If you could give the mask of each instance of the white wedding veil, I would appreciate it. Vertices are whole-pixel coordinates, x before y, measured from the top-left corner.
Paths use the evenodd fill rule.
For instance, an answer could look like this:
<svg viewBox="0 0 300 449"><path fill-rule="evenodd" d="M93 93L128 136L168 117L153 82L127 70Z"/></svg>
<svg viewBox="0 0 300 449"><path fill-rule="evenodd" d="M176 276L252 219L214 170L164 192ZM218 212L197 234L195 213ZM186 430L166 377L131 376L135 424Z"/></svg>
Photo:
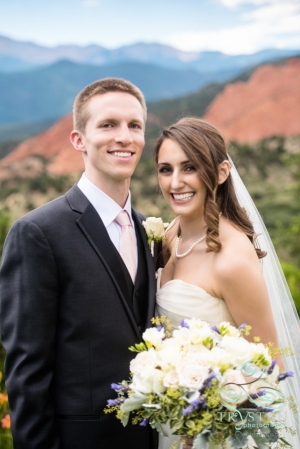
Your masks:
<svg viewBox="0 0 300 449"><path fill-rule="evenodd" d="M268 232L260 215L254 203L236 169L230 157L228 157L231 165L230 171L233 182L236 195L240 204L246 211L253 225L256 236L256 244L260 249L268 253L261 261L264 277L267 287L272 308L273 315L277 331L280 349L285 349L294 355L288 355L283 352L283 359L285 371L292 371L295 377L286 379L280 383L280 387L287 397L293 397L297 406L300 407L300 324L298 315L290 292L273 245ZM284 408L287 427L292 427L296 430L296 434L293 438L288 432L285 436L286 440L291 444L294 449L300 448L300 410L297 414L287 406Z"/></svg>

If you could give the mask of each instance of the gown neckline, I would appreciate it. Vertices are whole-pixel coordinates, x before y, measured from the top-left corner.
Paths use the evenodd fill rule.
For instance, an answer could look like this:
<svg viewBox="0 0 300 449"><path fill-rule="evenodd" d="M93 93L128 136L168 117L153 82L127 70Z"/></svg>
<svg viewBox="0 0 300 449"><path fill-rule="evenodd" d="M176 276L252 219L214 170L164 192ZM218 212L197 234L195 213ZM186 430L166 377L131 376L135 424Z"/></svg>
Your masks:
<svg viewBox="0 0 300 449"><path fill-rule="evenodd" d="M201 287L194 284L189 283L180 279L173 279L166 282L165 282L163 286L161 286L161 278L162 268L158 279L159 281L157 290L158 292L163 289L169 284L178 282L189 287L189 288L193 288L199 290L203 292L207 295L215 299L223 299L214 296L209 293L204 289Z"/></svg>

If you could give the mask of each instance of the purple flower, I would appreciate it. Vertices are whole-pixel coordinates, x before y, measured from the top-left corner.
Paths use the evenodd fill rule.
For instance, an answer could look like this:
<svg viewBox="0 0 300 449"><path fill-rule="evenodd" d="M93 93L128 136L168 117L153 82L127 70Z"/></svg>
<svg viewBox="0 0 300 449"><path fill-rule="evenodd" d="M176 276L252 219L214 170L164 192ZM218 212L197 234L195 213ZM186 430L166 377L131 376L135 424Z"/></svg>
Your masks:
<svg viewBox="0 0 300 449"><path fill-rule="evenodd" d="M276 360L272 360L271 364L267 371L268 376L269 375L273 372L274 368L275 367L277 363Z"/></svg>
<svg viewBox="0 0 300 449"><path fill-rule="evenodd" d="M198 399L191 401L190 404L192 407L197 407L199 403L198 400Z"/></svg>
<svg viewBox="0 0 300 449"><path fill-rule="evenodd" d="M203 385L201 389L200 390L201 393L204 392L207 387L212 386L212 378L213 380L216 376L216 374L212 371L208 377L207 377L203 383Z"/></svg>
<svg viewBox="0 0 300 449"><path fill-rule="evenodd" d="M215 325L213 325L212 328L212 330L219 334L220 334L220 332L217 326Z"/></svg>
<svg viewBox="0 0 300 449"><path fill-rule="evenodd" d="M190 406L191 406L195 409L204 408L206 407L206 397L204 396L199 396L198 398L193 400L194 401L189 402Z"/></svg>
<svg viewBox="0 0 300 449"><path fill-rule="evenodd" d="M162 326L156 326L156 328L159 332L164 328Z"/></svg>
<svg viewBox="0 0 300 449"><path fill-rule="evenodd" d="M242 324L237 328L240 330L245 329L247 326L248 325L244 323Z"/></svg>
<svg viewBox="0 0 300 449"><path fill-rule="evenodd" d="M111 387L112 389L116 391L121 391L125 392L129 390L129 387L124 385L113 383L112 382Z"/></svg>
<svg viewBox="0 0 300 449"><path fill-rule="evenodd" d="M194 407L191 405L190 405L183 410L183 415L185 416L193 412L194 411Z"/></svg>
<svg viewBox="0 0 300 449"><path fill-rule="evenodd" d="M293 377L294 375L294 373L290 371L291 372L287 372L279 374L277 378L278 381L281 381L287 378L288 377Z"/></svg>
<svg viewBox="0 0 300 449"><path fill-rule="evenodd" d="M143 421L141 421L139 425L142 426L147 426L148 423L148 419L145 418Z"/></svg>
<svg viewBox="0 0 300 449"><path fill-rule="evenodd" d="M190 402L190 405L197 409L201 408L205 408L206 406L206 398L204 396L200 396L200 397Z"/></svg>
<svg viewBox="0 0 300 449"><path fill-rule="evenodd" d="M275 410L272 408L262 407L258 407L256 410L259 412L263 412L265 413L272 412Z"/></svg>
<svg viewBox="0 0 300 449"><path fill-rule="evenodd" d="M181 327L185 328L189 328L189 326L187 322L186 323L185 319L182 319L180 322Z"/></svg>
<svg viewBox="0 0 300 449"><path fill-rule="evenodd" d="M266 391L265 390L261 390L256 393L250 394L250 396L252 399L256 399L257 398L265 395L266 393Z"/></svg>
<svg viewBox="0 0 300 449"><path fill-rule="evenodd" d="M123 398L118 398L114 399L109 399L107 402L109 406L114 406L118 405L123 402L124 402L125 399Z"/></svg>

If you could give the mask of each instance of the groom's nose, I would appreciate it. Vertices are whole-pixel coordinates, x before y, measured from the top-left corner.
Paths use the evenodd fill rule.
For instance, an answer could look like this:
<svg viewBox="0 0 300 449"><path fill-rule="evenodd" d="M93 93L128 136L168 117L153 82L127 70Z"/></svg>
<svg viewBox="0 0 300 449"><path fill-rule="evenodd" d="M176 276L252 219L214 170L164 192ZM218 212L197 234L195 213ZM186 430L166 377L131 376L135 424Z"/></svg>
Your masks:
<svg viewBox="0 0 300 449"><path fill-rule="evenodd" d="M130 130L127 125L128 124L122 124L116 129L115 141L124 145L128 145L132 143L133 141L132 134L131 136Z"/></svg>

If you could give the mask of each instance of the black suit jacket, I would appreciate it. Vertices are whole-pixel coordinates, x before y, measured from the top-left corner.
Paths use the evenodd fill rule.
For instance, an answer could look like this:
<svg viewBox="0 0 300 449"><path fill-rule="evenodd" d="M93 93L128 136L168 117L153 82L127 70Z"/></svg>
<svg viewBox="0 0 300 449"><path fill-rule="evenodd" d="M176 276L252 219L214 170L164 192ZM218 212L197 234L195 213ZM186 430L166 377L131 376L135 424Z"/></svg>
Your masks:
<svg viewBox="0 0 300 449"><path fill-rule="evenodd" d="M11 412L14 449L98 449L110 447L129 447L133 449L152 449L156 447L155 437L150 429L137 426L123 427L113 415L106 415L102 412L108 399L115 396L109 384L129 378L129 360L133 357L127 348L139 341L144 328L150 325L150 319L154 315L155 299L155 284L154 267L141 221L142 217L133 210L133 216L138 240L139 262L136 284L134 287L127 270L96 211L76 185L65 195L29 213L13 225L5 243L0 277L1 327L3 345L7 352L5 374Z"/></svg>

